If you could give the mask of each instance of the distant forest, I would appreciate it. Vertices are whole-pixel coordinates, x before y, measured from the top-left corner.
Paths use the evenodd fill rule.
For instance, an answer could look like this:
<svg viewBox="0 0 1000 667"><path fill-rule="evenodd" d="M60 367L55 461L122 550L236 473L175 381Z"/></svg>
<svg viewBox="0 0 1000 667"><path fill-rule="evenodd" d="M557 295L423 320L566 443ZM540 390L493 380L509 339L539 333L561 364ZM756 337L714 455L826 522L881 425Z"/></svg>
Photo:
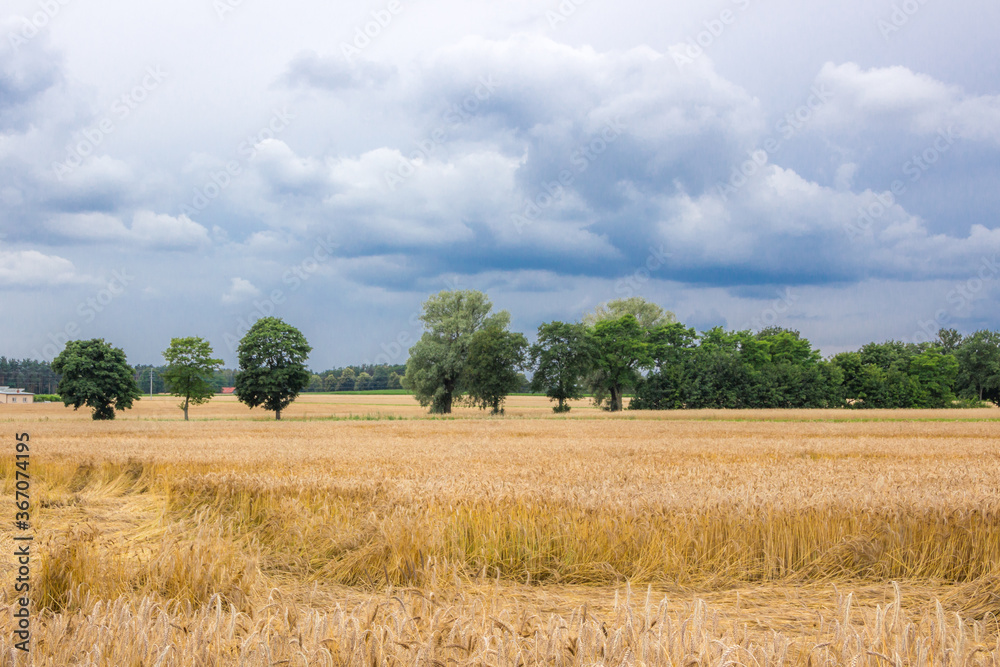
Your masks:
<svg viewBox="0 0 1000 667"><path fill-rule="evenodd" d="M394 389L402 389L400 381L405 372L405 365L377 365L367 364L332 369L312 374L309 385L304 391L313 392L364 391ZM37 394L55 394L60 377L52 371L48 362L27 359L19 360L0 357L0 385L22 388L29 392ZM150 392L150 374L152 371L152 390L153 394L167 392L162 376L166 366L139 365L134 367L137 384L144 393ZM221 392L223 387L230 387L234 385L236 369L223 369L215 373L213 381L217 391Z"/></svg>

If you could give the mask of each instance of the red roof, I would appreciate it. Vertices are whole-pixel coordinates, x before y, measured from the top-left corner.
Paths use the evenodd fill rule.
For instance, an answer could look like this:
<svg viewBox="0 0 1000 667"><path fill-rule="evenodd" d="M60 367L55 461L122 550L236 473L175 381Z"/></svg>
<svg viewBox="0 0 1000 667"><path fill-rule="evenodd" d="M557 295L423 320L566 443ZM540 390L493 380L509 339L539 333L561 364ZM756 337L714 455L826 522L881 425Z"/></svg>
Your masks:
<svg viewBox="0 0 1000 667"><path fill-rule="evenodd" d="M222 394L233 394L235 389L235 387L223 387L222 390Z"/></svg>

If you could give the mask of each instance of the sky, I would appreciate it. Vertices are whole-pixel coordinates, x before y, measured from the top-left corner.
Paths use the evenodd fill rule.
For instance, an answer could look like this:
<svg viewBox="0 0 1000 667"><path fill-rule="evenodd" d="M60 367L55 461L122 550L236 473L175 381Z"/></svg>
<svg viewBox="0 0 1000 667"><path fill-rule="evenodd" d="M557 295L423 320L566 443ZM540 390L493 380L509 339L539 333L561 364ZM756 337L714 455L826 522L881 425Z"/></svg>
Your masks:
<svg viewBox="0 0 1000 667"><path fill-rule="evenodd" d="M1000 329L1000 149L1000 4L983 0L816 0L727 0L657 3L628 0L379 0L360 2L206 0L142 3L101 0L7 0L0 24L0 354L51 360L69 339L103 338L124 349L131 363L158 364L172 337L203 336L231 367L239 338L256 318L272 314L301 329L313 347L309 364L315 371L355 363L402 363L422 330L417 316L426 297L445 289L482 289L529 339L545 320L575 321L602 302L636 295L657 303L694 328L757 329L772 325L798 329L827 355L888 339L922 342L942 327Z"/></svg>

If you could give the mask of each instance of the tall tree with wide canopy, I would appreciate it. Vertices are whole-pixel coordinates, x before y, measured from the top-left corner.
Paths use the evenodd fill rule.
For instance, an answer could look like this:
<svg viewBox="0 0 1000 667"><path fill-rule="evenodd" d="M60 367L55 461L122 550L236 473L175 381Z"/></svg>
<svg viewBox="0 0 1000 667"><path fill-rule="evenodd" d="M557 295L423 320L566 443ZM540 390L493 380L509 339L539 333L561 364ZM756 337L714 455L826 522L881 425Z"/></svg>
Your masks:
<svg viewBox="0 0 1000 667"><path fill-rule="evenodd" d="M257 321L242 338L238 348L239 372L236 379L234 393L240 401L252 408L260 406L275 413L275 420L281 420L281 411L287 407L308 384L311 375L304 365L312 349L300 331L276 317L266 317Z"/></svg>
<svg viewBox="0 0 1000 667"><path fill-rule="evenodd" d="M531 386L533 391L544 391L551 400L557 401L557 405L552 408L555 413L568 412L570 408L566 401L583 397L582 379L591 370L592 345L585 325L577 323L568 323L554 321L539 325L537 340L530 350L531 365L534 369Z"/></svg>
<svg viewBox="0 0 1000 667"><path fill-rule="evenodd" d="M505 330L511 317L505 310L491 315L492 304L484 293L474 290L441 291L423 303L423 312L420 318L426 330L410 351L402 383L424 407L430 406L430 413L451 413L454 399L462 394L461 384L469 356L469 348L473 334L489 325Z"/></svg>
<svg viewBox="0 0 1000 667"><path fill-rule="evenodd" d="M69 341L62 352L52 361L51 369L61 375L57 391L66 406L73 405L75 410L85 405L93 409L92 419L97 420L111 420L115 418L115 411L129 409L141 393L134 379L134 371L128 364L124 351L109 344L102 339Z"/></svg>
<svg viewBox="0 0 1000 667"><path fill-rule="evenodd" d="M199 405L207 402L215 393L213 379L215 371L222 367L223 360L212 358L212 348L208 341L199 337L172 338L169 348L162 353L168 367L162 374L165 383L171 394L184 399L179 407L183 410L185 422L189 419L189 404Z"/></svg>
<svg viewBox="0 0 1000 667"><path fill-rule="evenodd" d="M523 379L519 371L525 365L525 356L528 344L523 334L511 332L499 327L486 327L474 333L471 338L469 348L469 356L463 379L471 403L483 409L489 408L493 415L502 414L504 410L503 406L506 396L518 389Z"/></svg>
<svg viewBox="0 0 1000 667"><path fill-rule="evenodd" d="M594 351L593 360L593 371L589 377L588 381L594 394L594 400L599 405L605 404L609 411L621 411L623 407L623 395L626 390L635 387L640 380L639 370L651 362L648 343L646 339L648 333L630 313L616 319L598 321L589 334Z"/></svg>
<svg viewBox="0 0 1000 667"><path fill-rule="evenodd" d="M649 331L647 338L651 369L649 375L640 381L636 389L636 394L630 405L630 409L678 409L684 407L686 402L691 362L696 352L697 332L692 328L688 328L677 321L660 325Z"/></svg>

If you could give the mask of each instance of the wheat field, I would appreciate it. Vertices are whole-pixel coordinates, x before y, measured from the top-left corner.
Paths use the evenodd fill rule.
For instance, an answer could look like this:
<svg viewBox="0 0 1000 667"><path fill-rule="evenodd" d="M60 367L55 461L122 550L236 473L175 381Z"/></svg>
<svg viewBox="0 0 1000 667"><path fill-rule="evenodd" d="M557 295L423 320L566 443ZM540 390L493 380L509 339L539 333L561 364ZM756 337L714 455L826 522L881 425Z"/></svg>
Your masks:
<svg viewBox="0 0 1000 667"><path fill-rule="evenodd" d="M32 651L29 657L13 648L14 558L0 557L3 596L0 614L0 665L530 665L998 665L1000 651L1000 410L894 411L706 411L610 415L580 401L569 415L554 416L545 398L511 397L503 419L465 408L446 418L430 418L407 396L303 396L275 423L267 413L247 410L227 396L192 409L192 422L183 422L174 398L146 398L113 422L96 422L61 405L3 406L5 497L14 502L14 433L30 432L34 543L32 570ZM14 554L10 520L0 530L1 553Z"/></svg>

